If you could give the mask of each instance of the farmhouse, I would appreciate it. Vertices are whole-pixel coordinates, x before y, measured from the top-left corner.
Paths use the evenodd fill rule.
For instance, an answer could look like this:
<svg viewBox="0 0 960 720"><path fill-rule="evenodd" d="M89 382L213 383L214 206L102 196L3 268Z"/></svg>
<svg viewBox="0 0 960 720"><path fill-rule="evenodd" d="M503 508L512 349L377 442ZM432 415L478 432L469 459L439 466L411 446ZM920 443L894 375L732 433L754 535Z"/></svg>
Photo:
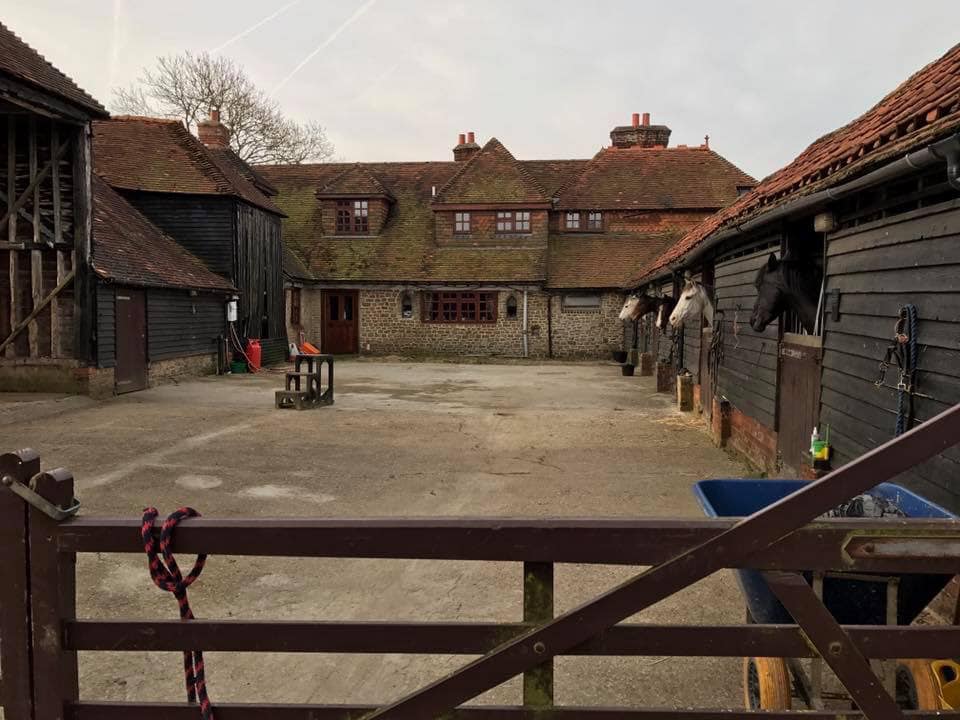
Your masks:
<svg viewBox="0 0 960 720"><path fill-rule="evenodd" d="M626 283L631 290L679 292L684 272L713 294L717 312L711 328L699 316L687 321L675 336L649 335L646 340L659 354L661 381L686 368L697 383L702 411L713 424L719 441L729 433L730 445L770 472L801 471L811 465L807 453L813 428L829 425L834 467L840 465L960 401L960 84L960 45L917 73L860 117L814 142L790 164L768 177L733 204L703 222ZM951 449L918 468L904 481L923 495L956 511L960 506L960 454ZM788 290L777 294L777 282Z"/></svg>
<svg viewBox="0 0 960 720"><path fill-rule="evenodd" d="M473 133L460 135L451 162L363 163L257 167L258 171L280 190L274 201L284 212L285 273L287 278L287 330L292 340L304 337L332 353L472 354L538 357L599 357L623 346L623 325L617 320L625 279L710 214L752 187L755 181L706 145L668 147L671 130L635 113L630 124L611 131L611 144L587 160L518 160L496 137L479 146Z"/></svg>

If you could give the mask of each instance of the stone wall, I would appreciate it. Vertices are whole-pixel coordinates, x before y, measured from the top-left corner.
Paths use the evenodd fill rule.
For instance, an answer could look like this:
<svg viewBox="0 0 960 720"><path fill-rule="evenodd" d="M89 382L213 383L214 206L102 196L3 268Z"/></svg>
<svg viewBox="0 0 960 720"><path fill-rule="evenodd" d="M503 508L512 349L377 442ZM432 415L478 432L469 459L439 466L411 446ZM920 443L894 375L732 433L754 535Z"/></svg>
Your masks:
<svg viewBox="0 0 960 720"><path fill-rule="evenodd" d="M623 323L618 317L623 304L623 297L618 293L609 292L601 294L601 305L599 310L575 310L563 308L563 294L559 292L551 296L552 307L553 355L558 358L594 358L609 359L612 351L623 349L624 332Z"/></svg>
<svg viewBox="0 0 960 720"><path fill-rule="evenodd" d="M148 368L148 383L150 387L164 384L183 377L191 377L214 374L217 372L217 353L190 356L150 362Z"/></svg>

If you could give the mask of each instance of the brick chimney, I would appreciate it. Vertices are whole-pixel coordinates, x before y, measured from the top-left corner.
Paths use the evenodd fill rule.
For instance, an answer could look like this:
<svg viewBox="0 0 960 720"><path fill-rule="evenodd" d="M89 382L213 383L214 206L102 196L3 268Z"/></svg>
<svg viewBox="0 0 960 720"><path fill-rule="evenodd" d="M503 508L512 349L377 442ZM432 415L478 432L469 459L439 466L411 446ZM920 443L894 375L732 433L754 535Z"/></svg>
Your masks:
<svg viewBox="0 0 960 720"><path fill-rule="evenodd" d="M198 138L205 146L212 148L229 148L230 132L228 128L220 122L220 110L212 109L208 120L200 121L197 126Z"/></svg>
<svg viewBox="0 0 960 720"><path fill-rule="evenodd" d="M633 113L630 126L617 126L609 133L613 146L620 148L637 147L650 148L659 146L665 148L668 144L671 132L670 128L664 125L650 125L650 113L642 113L642 122L640 113Z"/></svg>
<svg viewBox="0 0 960 720"><path fill-rule="evenodd" d="M480 146L475 142L475 133L471 131L465 134L461 133L458 137L458 143L453 149L454 159L458 162L467 161L480 150Z"/></svg>

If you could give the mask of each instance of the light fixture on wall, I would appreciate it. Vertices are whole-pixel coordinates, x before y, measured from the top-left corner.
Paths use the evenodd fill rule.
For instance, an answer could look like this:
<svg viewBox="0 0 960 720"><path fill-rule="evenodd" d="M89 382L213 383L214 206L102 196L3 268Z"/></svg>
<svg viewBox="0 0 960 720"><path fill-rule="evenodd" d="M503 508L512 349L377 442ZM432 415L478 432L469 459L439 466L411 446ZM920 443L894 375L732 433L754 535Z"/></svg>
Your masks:
<svg viewBox="0 0 960 720"><path fill-rule="evenodd" d="M837 225L835 213L827 211L815 215L814 220L814 228L816 232L828 233L836 229Z"/></svg>

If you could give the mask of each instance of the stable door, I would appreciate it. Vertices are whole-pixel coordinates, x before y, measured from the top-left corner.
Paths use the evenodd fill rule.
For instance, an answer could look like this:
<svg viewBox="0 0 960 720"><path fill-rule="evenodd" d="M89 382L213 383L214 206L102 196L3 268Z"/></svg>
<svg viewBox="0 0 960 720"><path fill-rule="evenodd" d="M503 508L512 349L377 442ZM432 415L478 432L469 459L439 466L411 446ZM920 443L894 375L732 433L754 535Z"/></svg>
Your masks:
<svg viewBox="0 0 960 720"><path fill-rule="evenodd" d="M116 352L115 387L118 394L146 389L148 383L145 292L141 290L118 288L115 295L115 309L116 317L115 334Z"/></svg>
<svg viewBox="0 0 960 720"><path fill-rule="evenodd" d="M322 351L329 354L356 354L358 350L358 291L349 291L330 290L323 292L323 300L322 304L324 317L322 336Z"/></svg>

